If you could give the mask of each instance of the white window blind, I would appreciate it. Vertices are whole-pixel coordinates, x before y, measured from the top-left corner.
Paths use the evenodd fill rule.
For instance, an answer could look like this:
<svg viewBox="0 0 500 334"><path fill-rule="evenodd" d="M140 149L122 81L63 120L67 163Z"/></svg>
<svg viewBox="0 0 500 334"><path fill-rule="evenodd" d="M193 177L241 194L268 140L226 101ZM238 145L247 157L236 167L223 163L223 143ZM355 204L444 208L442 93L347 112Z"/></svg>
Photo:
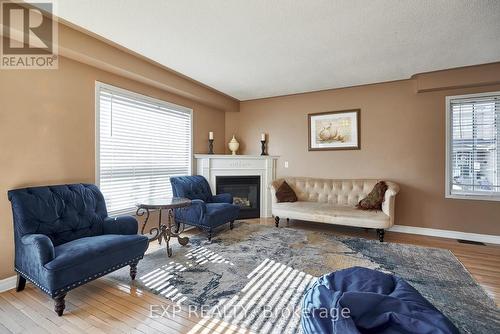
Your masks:
<svg viewBox="0 0 500 334"><path fill-rule="evenodd" d="M191 174L192 113L190 109L127 91L106 84L96 83L97 125L97 182L105 198L109 215L115 215L134 212L136 204L145 200L163 198L172 196L170 176Z"/></svg>
<svg viewBox="0 0 500 334"><path fill-rule="evenodd" d="M500 92L494 93L451 97L447 98L448 110L448 171L448 183L447 192L449 197L484 199L500 200L500 153L499 149L500 139Z"/></svg>

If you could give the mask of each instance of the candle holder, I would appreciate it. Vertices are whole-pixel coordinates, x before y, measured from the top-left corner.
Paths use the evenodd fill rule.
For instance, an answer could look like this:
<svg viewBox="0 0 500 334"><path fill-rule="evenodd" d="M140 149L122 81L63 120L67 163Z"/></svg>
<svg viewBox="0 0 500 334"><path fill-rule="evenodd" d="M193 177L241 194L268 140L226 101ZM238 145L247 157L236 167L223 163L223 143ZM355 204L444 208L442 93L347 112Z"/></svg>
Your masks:
<svg viewBox="0 0 500 334"><path fill-rule="evenodd" d="M214 140L213 139L209 139L208 150L208 154L214 154L213 149L213 144Z"/></svg>
<svg viewBox="0 0 500 334"><path fill-rule="evenodd" d="M261 156L263 156L267 155L266 150L266 142L265 140L261 140Z"/></svg>

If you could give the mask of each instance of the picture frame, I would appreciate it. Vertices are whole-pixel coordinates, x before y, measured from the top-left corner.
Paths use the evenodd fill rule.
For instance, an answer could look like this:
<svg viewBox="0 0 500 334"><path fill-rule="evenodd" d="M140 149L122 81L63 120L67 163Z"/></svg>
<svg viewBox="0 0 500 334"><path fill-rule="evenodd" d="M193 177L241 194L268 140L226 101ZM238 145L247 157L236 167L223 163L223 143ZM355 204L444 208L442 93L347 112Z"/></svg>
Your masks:
<svg viewBox="0 0 500 334"><path fill-rule="evenodd" d="M360 109L350 109L348 110L332 111L308 114L308 151L314 151L339 150L360 150Z"/></svg>

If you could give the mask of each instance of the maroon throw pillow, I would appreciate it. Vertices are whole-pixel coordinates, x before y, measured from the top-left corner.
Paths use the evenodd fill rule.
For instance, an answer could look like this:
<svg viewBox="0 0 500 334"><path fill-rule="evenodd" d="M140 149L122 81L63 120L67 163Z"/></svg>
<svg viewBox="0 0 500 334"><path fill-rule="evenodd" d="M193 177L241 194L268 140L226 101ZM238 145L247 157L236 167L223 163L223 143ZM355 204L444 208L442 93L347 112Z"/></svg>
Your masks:
<svg viewBox="0 0 500 334"><path fill-rule="evenodd" d="M384 200L385 193L388 188L387 184L382 180L375 185L373 189L364 199L360 200L356 207L363 210L382 210L382 204Z"/></svg>
<svg viewBox="0 0 500 334"><path fill-rule="evenodd" d="M277 200L278 203L283 202L295 202L298 200L296 195L294 191L285 180L278 188L276 192L276 196Z"/></svg>

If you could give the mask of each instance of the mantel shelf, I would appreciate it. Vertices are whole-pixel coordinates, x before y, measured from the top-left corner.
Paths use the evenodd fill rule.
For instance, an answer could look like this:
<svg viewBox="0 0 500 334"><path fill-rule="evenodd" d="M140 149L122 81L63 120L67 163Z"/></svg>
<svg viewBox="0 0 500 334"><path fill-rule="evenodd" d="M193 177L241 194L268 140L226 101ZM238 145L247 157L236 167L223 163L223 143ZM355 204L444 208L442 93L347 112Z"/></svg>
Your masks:
<svg viewBox="0 0 500 334"><path fill-rule="evenodd" d="M194 157L200 159L205 159L209 158L214 159L276 159L280 157L278 156L266 155L265 156L257 155L242 155L220 154L194 154Z"/></svg>

